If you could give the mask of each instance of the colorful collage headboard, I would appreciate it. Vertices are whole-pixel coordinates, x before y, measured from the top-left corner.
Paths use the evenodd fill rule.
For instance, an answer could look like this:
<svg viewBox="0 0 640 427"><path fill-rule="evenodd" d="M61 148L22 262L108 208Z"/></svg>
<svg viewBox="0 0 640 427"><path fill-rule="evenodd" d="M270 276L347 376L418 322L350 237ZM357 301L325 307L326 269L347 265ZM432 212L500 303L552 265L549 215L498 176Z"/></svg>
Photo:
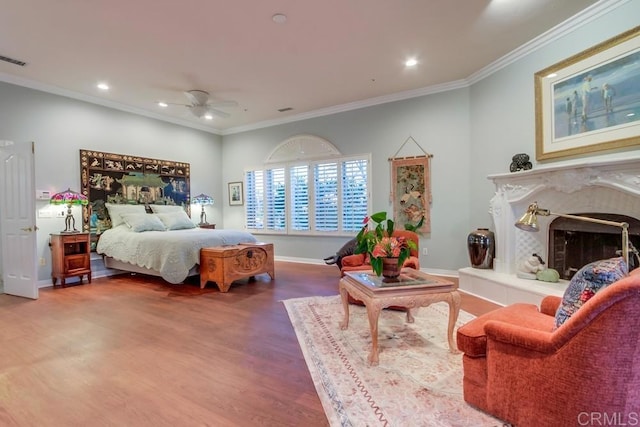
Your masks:
<svg viewBox="0 0 640 427"><path fill-rule="evenodd" d="M95 249L98 235L104 230L110 228L111 224L104 203L125 204L144 204L181 205L190 214L190 164L186 163L80 149L81 192L89 199L89 204L83 207L83 231L92 233L92 249Z"/></svg>

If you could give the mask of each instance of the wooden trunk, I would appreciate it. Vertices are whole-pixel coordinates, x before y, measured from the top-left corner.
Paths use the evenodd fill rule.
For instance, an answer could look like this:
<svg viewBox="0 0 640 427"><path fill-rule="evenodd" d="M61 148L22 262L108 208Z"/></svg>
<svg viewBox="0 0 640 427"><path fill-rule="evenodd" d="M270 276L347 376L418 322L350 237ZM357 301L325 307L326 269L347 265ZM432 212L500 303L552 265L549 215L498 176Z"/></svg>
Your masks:
<svg viewBox="0 0 640 427"><path fill-rule="evenodd" d="M242 278L252 277L258 274L268 273L272 280L275 278L273 244L269 243L248 243L244 244L206 248L200 250L200 285L203 289L208 281L212 281L216 283L221 292L227 292L232 282Z"/></svg>

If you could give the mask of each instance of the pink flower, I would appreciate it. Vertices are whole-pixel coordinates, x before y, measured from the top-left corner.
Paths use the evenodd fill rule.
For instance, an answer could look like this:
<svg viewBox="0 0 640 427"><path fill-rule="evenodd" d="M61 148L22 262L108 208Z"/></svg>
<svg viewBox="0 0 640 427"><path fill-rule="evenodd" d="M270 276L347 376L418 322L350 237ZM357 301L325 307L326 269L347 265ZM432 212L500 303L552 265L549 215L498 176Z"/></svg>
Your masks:
<svg viewBox="0 0 640 427"><path fill-rule="evenodd" d="M371 255L376 258L380 257L384 257L386 256L386 252L382 244L383 243L378 243L374 248Z"/></svg>

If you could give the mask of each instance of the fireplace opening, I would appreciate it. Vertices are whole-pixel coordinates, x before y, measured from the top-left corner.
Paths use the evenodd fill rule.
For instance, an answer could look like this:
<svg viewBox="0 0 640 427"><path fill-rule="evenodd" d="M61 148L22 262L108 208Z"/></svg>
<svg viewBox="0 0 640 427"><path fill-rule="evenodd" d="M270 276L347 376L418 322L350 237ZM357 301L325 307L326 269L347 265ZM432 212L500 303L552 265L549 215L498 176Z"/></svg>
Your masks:
<svg viewBox="0 0 640 427"><path fill-rule="evenodd" d="M573 219L558 217L551 222L549 229L548 267L558 271L561 279L571 279L576 272L583 266L594 261L621 256L621 228L613 226L591 223ZM627 222L629 226L629 239L634 248L640 248L640 220L625 215L594 213L581 213L576 215L618 222ZM638 258L630 250L629 261L629 267L631 271L638 267Z"/></svg>

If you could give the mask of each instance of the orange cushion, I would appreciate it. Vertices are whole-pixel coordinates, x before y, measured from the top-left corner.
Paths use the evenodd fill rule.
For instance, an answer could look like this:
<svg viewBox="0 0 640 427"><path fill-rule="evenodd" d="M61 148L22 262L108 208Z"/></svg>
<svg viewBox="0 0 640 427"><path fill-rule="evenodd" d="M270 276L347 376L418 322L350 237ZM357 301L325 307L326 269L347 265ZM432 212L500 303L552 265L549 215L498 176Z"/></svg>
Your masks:
<svg viewBox="0 0 640 427"><path fill-rule="evenodd" d="M517 303L494 310L476 318L462 326L457 331L457 348L470 357L480 357L486 355L486 346L487 340L484 327L487 322L494 320L516 325L520 325L527 328L548 331L552 330L554 322L554 317L540 313L534 304Z"/></svg>
<svg viewBox="0 0 640 427"><path fill-rule="evenodd" d="M365 254L356 254L345 257L344 256L341 260L343 266L354 267L363 265L365 261Z"/></svg>

